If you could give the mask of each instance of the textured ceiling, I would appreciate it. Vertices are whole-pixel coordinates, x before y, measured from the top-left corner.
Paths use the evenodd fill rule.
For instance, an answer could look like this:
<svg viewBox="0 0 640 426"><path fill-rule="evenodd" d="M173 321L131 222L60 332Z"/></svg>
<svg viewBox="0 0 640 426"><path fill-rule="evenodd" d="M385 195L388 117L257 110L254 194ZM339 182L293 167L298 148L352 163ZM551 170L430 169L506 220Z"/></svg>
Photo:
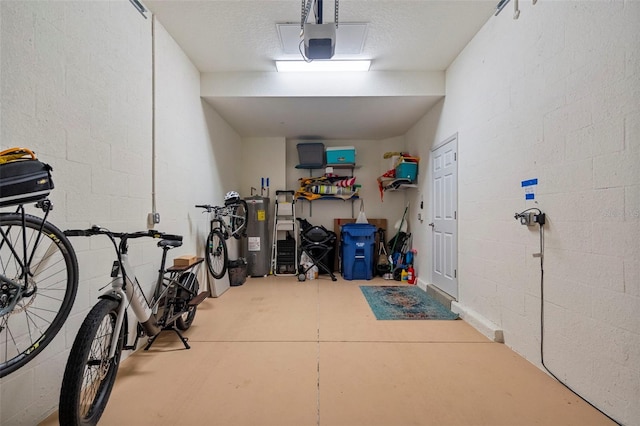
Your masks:
<svg viewBox="0 0 640 426"><path fill-rule="evenodd" d="M342 0L339 9L339 21L367 23L367 34L362 55L334 57L334 59L372 59L371 71L444 71L494 12L496 1L476 0L394 0L390 1L368 0ZM202 73L237 72L275 72L274 59L298 59L299 55L285 54L278 36L277 23L300 23L301 1L241 0L227 1L153 0L144 2ZM331 97L321 100L302 97L223 97L207 96L203 97L243 136L275 136L298 137L308 134L334 139L343 138L377 139L404 134L442 95L431 96L404 94L400 96L379 96L377 88L371 87L370 99L351 99L343 97ZM326 1L324 5L324 22L333 22L334 2ZM349 116L350 130L344 127L345 113ZM303 129L305 121L309 123L309 129ZM316 128L319 122L324 122L323 128ZM322 120L310 120L321 116Z"/></svg>

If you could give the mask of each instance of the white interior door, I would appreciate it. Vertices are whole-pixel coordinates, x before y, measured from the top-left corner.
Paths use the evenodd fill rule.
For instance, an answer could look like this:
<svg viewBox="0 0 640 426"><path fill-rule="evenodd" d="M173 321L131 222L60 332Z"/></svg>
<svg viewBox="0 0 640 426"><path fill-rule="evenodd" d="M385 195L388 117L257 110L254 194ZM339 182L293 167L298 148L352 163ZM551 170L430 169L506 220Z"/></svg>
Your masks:
<svg viewBox="0 0 640 426"><path fill-rule="evenodd" d="M433 260L432 283L445 292L457 299L458 295L457 274L457 136L454 136L432 151L432 201L433 211L431 227L432 231L432 246Z"/></svg>

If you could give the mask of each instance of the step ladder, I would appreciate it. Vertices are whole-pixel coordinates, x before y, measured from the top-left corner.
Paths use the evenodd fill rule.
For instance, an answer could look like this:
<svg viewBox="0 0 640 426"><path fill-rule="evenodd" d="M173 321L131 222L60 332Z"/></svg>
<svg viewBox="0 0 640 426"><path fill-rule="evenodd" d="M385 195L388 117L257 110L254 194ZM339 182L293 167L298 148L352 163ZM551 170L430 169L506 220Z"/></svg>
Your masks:
<svg viewBox="0 0 640 426"><path fill-rule="evenodd" d="M271 266L271 270L272 274L277 276L284 275L290 275L297 276L298 270L298 262L299 226L296 220L295 209L295 192L290 190L276 191L274 222L272 243Z"/></svg>

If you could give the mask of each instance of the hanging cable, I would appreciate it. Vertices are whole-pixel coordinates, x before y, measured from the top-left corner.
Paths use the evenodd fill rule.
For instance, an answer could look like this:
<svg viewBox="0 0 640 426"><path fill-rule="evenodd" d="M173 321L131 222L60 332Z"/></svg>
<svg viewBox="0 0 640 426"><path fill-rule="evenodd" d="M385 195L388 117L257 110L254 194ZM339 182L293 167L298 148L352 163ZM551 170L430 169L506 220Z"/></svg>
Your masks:
<svg viewBox="0 0 640 426"><path fill-rule="evenodd" d="M544 226L545 218L543 217L540 224L538 220L539 227L540 243L540 325L540 331L541 335L540 340L540 355L541 363L544 368L553 378L578 397L612 421L618 425L622 426L622 424L610 416L583 397L556 376L546 365L544 359ZM538 208L530 208L516 215L516 217L530 211L535 210L539 213L538 217L544 215Z"/></svg>
<svg viewBox="0 0 640 426"><path fill-rule="evenodd" d="M313 59L310 59L306 57L303 49L304 40L301 40L299 44L299 49L301 56L305 62L309 63L313 62Z"/></svg>

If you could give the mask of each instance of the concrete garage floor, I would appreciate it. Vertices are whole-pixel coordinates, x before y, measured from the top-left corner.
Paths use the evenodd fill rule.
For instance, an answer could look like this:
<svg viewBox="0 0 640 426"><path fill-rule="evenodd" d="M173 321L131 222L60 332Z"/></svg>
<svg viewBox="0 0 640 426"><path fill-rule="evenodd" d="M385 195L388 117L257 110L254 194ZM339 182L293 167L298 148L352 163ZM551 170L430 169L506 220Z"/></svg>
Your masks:
<svg viewBox="0 0 640 426"><path fill-rule="evenodd" d="M334 282L322 275L319 280L300 283L293 277L249 278L244 285L231 288L219 298L207 300L200 305L194 324L187 333L191 349L185 350L174 333L166 332L148 352L140 351L123 362L101 425L152 425L299 426L510 425L608 425L613 423L546 374L502 344L491 342L464 321L377 321L359 289L360 285L395 285L400 283L381 280ZM40 424L57 425L57 412Z"/></svg>

